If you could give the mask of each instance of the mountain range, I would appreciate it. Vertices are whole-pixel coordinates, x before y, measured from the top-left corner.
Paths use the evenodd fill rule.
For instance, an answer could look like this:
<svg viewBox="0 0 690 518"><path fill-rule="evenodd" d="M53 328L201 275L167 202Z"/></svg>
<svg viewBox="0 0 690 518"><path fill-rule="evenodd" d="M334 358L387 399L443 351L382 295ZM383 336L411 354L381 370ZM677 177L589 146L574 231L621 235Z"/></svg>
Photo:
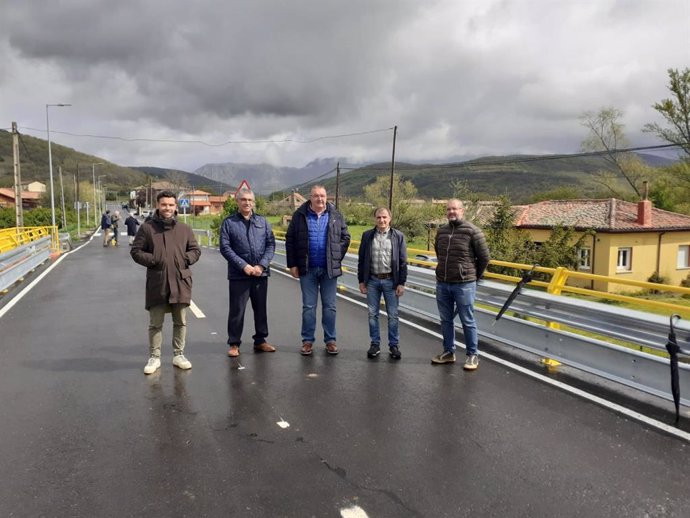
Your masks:
<svg viewBox="0 0 690 518"><path fill-rule="evenodd" d="M282 167L266 164L216 163L205 165L192 172L147 166L134 166L126 167L53 143L52 150L55 174L60 166L69 179L75 174L84 181L92 181L93 175L104 176L103 183L108 187L122 192L147 183L151 177L164 180L174 178L176 182L217 194L237 188L242 180L246 180L257 193L268 194L298 190L305 194L313 184L323 184L332 193L335 189L336 164L341 163L339 190L342 196L355 198L361 196L365 186L376 181L379 176L389 176L391 171L390 162L375 164L343 164L346 160L335 158L323 158L315 160L302 167ZM451 163L414 164L401 162L395 163L395 171L404 179L414 183L421 198L447 198L458 183L463 183L467 189L484 199L506 194L513 203L527 202L535 193L550 191L561 188L572 188L585 197L602 197L601 185L596 182L594 175L599 171L610 169L608 163L600 156L513 155L509 156L487 157ZM47 141L26 135L21 135L20 156L23 182L48 180ZM0 130L0 188L13 185L13 166L11 133ZM654 168L670 165L675 161L648 154L637 154L643 161Z"/></svg>

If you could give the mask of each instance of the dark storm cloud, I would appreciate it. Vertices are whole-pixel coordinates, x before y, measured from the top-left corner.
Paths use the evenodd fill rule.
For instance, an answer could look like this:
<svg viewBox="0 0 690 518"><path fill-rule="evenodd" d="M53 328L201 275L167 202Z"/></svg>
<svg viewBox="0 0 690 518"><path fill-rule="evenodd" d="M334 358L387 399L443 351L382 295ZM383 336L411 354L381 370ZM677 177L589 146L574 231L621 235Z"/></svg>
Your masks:
<svg viewBox="0 0 690 518"><path fill-rule="evenodd" d="M385 26L398 24L415 14L415 2L394 1L378 2L202 2L184 3L136 2L51 2L35 10L14 8L11 17L9 43L25 57L35 60L50 60L58 63L69 79L78 80L97 67L115 68L123 72L135 82L138 93L152 100L144 114L167 124L174 124L181 114L192 117L213 114L225 118L247 113L260 116L325 118L336 114L355 99L378 87L383 71L379 65L391 52Z"/></svg>
<svg viewBox="0 0 690 518"><path fill-rule="evenodd" d="M36 128L45 123L44 102L72 102L69 113L56 114L57 122L68 121L74 132L213 142L312 137L399 126L399 156L411 159L438 159L465 154L529 152L565 152L577 150L584 135L578 119L582 112L615 105L626 113L626 127L634 143L642 138L640 127L655 118L651 105L666 94L666 68L687 66L690 62L687 22L690 12L688 0L668 0L662 10L654 0L609 0L561 2L546 0L356 0L347 2L322 0L184 1L27 0L5 2L0 17L0 59L5 73L0 76L0 115ZM108 143L109 156L139 155L170 162L257 160L268 154L275 161L306 162L319 156L352 156L379 161L389 156L389 137L375 136L321 141L318 146L276 145L265 147L242 145L216 149ZM93 145L89 140L75 140L70 146Z"/></svg>

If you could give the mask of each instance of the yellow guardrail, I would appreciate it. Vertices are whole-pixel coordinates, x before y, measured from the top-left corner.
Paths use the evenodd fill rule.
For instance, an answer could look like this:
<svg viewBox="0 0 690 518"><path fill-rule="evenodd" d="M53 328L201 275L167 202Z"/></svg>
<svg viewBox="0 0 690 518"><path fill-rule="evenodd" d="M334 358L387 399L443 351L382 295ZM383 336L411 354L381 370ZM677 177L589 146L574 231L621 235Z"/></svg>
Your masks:
<svg viewBox="0 0 690 518"><path fill-rule="evenodd" d="M51 237L51 249L55 251L59 250L59 240L57 227L43 226L41 227L14 227L6 229L0 229L0 253L4 253L12 250L20 246L45 237Z"/></svg>
<svg viewBox="0 0 690 518"><path fill-rule="evenodd" d="M666 292L690 297L690 288L672 285L630 280L575 271L563 267L551 268L536 266L534 270L549 277L549 281L534 280L530 282L530 286L540 287L550 294L559 295L566 293L605 300L629 303L639 307L651 309L670 314L677 313L690 319L690 307L674 303L651 300L633 296L568 285L568 281L572 279L623 285L653 292ZM436 262L414 259L415 254L435 257L435 253L422 249L408 248L408 263L430 268L436 267ZM490 266L499 266L517 270L527 271L532 269L533 265L495 260L490 260ZM492 272L488 269L485 277L516 284L521 278ZM360 242L353 240L350 245L349 251L356 252ZM273 231L278 239L285 239L285 231Z"/></svg>

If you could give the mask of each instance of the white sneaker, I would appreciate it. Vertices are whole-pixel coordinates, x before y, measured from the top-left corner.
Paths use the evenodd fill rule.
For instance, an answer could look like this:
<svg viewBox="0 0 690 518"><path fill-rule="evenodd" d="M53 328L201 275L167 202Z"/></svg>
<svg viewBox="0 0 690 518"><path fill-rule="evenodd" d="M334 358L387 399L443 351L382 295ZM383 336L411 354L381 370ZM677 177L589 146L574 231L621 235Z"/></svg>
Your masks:
<svg viewBox="0 0 690 518"><path fill-rule="evenodd" d="M148 362L144 368L144 373L147 374L151 374L153 373L160 368L161 364L160 358L156 357L150 357L148 361Z"/></svg>
<svg viewBox="0 0 690 518"><path fill-rule="evenodd" d="M183 370L191 369L192 368L192 364L191 363L184 355L181 354L173 357L173 365Z"/></svg>

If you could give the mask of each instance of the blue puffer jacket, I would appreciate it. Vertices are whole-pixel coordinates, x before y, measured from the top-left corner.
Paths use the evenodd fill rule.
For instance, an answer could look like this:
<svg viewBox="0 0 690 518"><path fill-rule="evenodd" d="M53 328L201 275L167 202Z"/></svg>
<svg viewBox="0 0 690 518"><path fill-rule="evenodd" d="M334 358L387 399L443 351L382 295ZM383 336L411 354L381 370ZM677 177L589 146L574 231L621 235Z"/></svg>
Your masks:
<svg viewBox="0 0 690 518"><path fill-rule="evenodd" d="M250 218L248 227L242 215L238 212L225 218L221 226L220 241L220 251L228 263L228 279L247 279L248 277L243 270L246 265L261 265L264 270L263 276L270 276L269 266L275 252L275 238L271 226L264 217L253 213Z"/></svg>

